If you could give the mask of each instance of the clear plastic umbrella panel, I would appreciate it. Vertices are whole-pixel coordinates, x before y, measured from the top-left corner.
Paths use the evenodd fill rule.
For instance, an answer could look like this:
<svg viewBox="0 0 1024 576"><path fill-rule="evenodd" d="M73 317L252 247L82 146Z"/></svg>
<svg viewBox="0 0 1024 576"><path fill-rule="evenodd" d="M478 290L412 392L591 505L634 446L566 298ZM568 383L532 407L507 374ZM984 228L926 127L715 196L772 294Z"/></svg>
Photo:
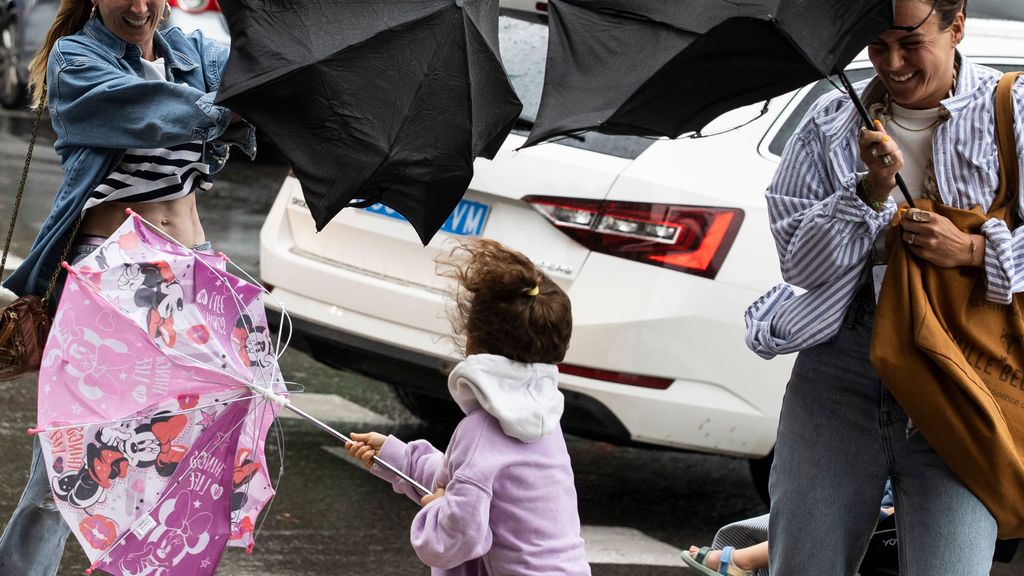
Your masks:
<svg viewBox="0 0 1024 576"><path fill-rule="evenodd" d="M161 236L135 214L87 258L71 267L40 369L37 427L56 504L95 568L116 576L213 574L225 546L251 547L258 514L274 493L264 454L265 437L284 400L285 387L266 320L261 287L225 271L226 257L193 252Z"/></svg>

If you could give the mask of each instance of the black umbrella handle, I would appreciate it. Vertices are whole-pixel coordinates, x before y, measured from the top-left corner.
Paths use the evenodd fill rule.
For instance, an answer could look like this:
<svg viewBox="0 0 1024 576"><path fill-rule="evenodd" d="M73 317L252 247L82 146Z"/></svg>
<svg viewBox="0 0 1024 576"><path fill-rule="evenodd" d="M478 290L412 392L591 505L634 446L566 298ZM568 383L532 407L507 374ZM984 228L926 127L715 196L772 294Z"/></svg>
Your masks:
<svg viewBox="0 0 1024 576"><path fill-rule="evenodd" d="M866 126L870 128L873 124L869 114L844 72L839 72L838 75L843 85ZM910 207L916 207L912 197L904 180L898 171L895 175L896 184Z"/></svg>

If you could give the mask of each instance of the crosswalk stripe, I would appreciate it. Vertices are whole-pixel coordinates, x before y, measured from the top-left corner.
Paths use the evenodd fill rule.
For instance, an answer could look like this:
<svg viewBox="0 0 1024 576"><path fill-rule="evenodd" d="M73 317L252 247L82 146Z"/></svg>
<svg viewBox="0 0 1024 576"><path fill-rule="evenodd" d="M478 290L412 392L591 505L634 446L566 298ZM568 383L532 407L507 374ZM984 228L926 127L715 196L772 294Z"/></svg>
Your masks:
<svg viewBox="0 0 1024 576"><path fill-rule="evenodd" d="M324 422L340 422L364 425L393 425L393 421L387 417L377 413L335 394L302 393L290 395L289 399L296 407ZM279 415L283 418L299 418L288 410L282 410Z"/></svg>
<svg viewBox="0 0 1024 576"><path fill-rule="evenodd" d="M583 525L582 535L586 543L587 560L592 564L618 564L660 566L685 566L679 556L680 548L657 540L633 528L613 526L595 526Z"/></svg>

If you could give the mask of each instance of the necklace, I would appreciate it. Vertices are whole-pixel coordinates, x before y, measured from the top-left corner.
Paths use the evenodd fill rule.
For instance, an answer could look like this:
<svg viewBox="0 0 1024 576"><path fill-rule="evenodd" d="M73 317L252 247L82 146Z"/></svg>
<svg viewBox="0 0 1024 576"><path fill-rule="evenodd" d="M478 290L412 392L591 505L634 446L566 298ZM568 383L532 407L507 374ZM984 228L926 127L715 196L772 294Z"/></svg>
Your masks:
<svg viewBox="0 0 1024 576"><path fill-rule="evenodd" d="M923 132L934 128L942 119L941 115L937 115L935 119L929 124L921 128L912 128L903 124L897 120L891 111L891 106L888 101L886 108L883 112L884 117L886 121L891 122L897 126L908 132Z"/></svg>
<svg viewBox="0 0 1024 576"><path fill-rule="evenodd" d="M882 102L877 102L870 106L869 111L873 117L880 119L884 126L890 122L908 132L924 132L933 128L939 123L949 117L948 111L940 105L939 113L935 120L926 126L919 128L914 128L907 126L895 119L892 110L892 102L890 94L887 90L883 95ZM952 98L955 92L958 79L959 66L960 64L959 59L955 59L953 71L951 88L947 94L947 98Z"/></svg>

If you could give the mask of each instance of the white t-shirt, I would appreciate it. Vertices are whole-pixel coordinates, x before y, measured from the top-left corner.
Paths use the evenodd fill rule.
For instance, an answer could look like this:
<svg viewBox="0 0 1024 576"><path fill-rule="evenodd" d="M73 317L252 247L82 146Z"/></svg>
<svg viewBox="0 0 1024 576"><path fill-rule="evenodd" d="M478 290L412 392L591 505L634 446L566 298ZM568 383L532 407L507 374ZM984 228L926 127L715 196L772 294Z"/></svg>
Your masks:
<svg viewBox="0 0 1024 576"><path fill-rule="evenodd" d="M901 150L904 164L900 172L913 198L917 199L921 197L927 173L928 162L932 157L932 138L939 119L941 107L919 110L905 108L893 102L891 106L892 120L885 125L885 130L895 141Z"/></svg>

